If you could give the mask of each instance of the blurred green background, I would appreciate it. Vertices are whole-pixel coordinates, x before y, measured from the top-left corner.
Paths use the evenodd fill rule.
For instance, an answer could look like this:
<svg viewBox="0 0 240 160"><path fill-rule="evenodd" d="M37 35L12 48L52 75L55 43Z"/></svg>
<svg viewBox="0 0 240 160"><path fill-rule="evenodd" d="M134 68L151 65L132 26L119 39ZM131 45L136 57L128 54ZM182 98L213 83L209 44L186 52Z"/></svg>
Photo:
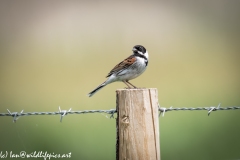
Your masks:
<svg viewBox="0 0 240 160"><path fill-rule="evenodd" d="M13 112L20 112L23 108L25 112L47 112L58 111L58 105L63 109L82 110L114 109L116 105L115 90L126 86L122 83L114 83L106 87L91 98L86 96L89 92L103 82L108 72L119 62L130 55L132 47L137 44L145 46L150 55L149 66L144 74L131 82L140 87L157 88L159 93L159 102L162 107L203 107L216 106L221 102L221 107L232 106L240 106L240 1L235 0L171 1L164 0L160 1L64 1L0 0L0 113L6 113L8 109ZM29 153L35 151L45 151L62 154L72 152L72 159L91 160L115 160L115 142L116 136L115 119L110 119L108 114L96 114L70 115L63 118L63 123L59 122L60 116L26 116L13 123L11 117L0 117L0 151L18 153L23 150ZM164 117L160 117L160 134L161 156L162 160L183 159L207 160L224 159L232 160L240 159L240 110L212 112L208 118L207 111L189 111L167 112Z"/></svg>

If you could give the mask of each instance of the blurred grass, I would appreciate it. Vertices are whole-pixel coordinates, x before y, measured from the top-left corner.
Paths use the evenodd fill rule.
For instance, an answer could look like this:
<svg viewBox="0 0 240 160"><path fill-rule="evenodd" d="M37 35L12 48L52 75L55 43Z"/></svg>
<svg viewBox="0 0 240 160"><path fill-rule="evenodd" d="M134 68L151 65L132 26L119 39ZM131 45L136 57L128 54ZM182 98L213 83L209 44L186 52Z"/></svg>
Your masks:
<svg viewBox="0 0 240 160"><path fill-rule="evenodd" d="M115 90L126 86L122 83L113 83L102 90L91 98L86 96L91 90L104 81L107 74L116 64L131 54L131 50L134 45L140 44L146 47L150 55L149 67L144 74L132 82L138 87L158 88L160 105L166 107L196 107L217 105L221 102L223 106L240 106L239 38L239 2L222 0L220 1L185 1L181 3L177 1L145 2L113 2L51 1L0 1L0 8L0 108L0 112L25 110L25 112L40 111L57 111L59 105L63 109L83 110L88 109L110 109L115 108ZM0 117L0 130L0 151L45 151L63 154L64 153L72 152L73 159L115 159L115 119L107 119L103 114L89 114L85 115L72 115L64 117L63 123L59 123L60 116L36 116L22 117L13 125L11 117ZM236 159L240 157L238 149L239 145L240 124L239 111L235 111L222 111L214 112L208 117L206 112L202 111L186 112L167 112L164 117L160 117L161 143L161 159Z"/></svg>

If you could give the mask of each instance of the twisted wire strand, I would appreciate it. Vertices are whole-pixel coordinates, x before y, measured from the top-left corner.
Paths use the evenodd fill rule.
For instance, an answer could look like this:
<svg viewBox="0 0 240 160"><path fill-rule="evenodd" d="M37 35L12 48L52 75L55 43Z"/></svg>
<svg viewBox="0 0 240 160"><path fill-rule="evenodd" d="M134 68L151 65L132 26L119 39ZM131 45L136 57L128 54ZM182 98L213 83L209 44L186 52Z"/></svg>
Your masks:
<svg viewBox="0 0 240 160"><path fill-rule="evenodd" d="M8 113L0 113L0 116L12 116L13 118L13 122L16 122L18 118L22 116L39 115L56 115L60 114L61 115L60 120L61 123L63 118L63 117L67 115L68 114L79 114L98 113L104 113L112 115L110 117L110 118L114 118L114 113L118 112L115 110L117 109L103 110L91 110L75 111L71 111L71 107L69 110L61 110L59 106L59 111L57 112L25 112L24 114L23 110L20 112L10 112L7 108ZM208 110L208 117L212 111L223 110L233 110L240 109L240 107L236 106L230 107L220 107L220 103L217 107L213 106L209 107L205 107L187 108L188 107L177 108L169 107L171 108L159 107L159 109L158 109L160 113L159 115L162 113L164 117L164 113L166 112L173 111L195 111L204 110Z"/></svg>
<svg viewBox="0 0 240 160"><path fill-rule="evenodd" d="M165 112L170 111L183 111L190 110L188 111L203 110L209 110L215 106L211 106L213 107L203 107L189 108L185 107L181 108L167 108L166 107ZM215 107L215 110L233 110L240 109L240 107L235 106L233 107L218 107L220 108ZM163 108L165 107L161 107L160 109L159 107L159 111L163 111Z"/></svg>
<svg viewBox="0 0 240 160"><path fill-rule="evenodd" d="M102 113L113 114L117 112L116 109L112 109L108 110L92 110L74 111L69 111L63 110L62 112L26 112L21 113L17 112L7 113L0 113L0 116L12 116L14 115L21 116L40 115L54 115L63 114L64 111L68 114L80 114L97 113ZM185 107L179 108L175 108L169 107L171 108L160 107L159 110L161 112L178 111L191 111L204 110L208 110L208 111L214 108L214 111L219 110L233 110L240 109L240 107L236 106L230 107L217 107L211 106L213 107L203 107L189 108Z"/></svg>
<svg viewBox="0 0 240 160"><path fill-rule="evenodd" d="M23 113L13 112L11 114L9 113L0 113L0 116L11 116L15 115L19 116L23 116L38 115L58 115L58 114L62 115L64 113L62 112L27 112ZM115 109L112 109L108 110L92 110L76 111L66 111L67 114L80 114L95 113L103 113L112 114L116 113L116 110Z"/></svg>

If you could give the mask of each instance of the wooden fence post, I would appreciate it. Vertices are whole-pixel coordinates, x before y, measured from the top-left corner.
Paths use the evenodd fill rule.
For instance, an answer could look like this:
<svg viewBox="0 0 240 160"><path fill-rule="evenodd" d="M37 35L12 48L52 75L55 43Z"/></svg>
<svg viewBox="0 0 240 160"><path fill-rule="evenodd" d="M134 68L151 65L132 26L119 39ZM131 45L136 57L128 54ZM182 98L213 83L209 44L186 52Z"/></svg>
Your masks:
<svg viewBox="0 0 240 160"><path fill-rule="evenodd" d="M159 131L158 108L158 96L157 89L152 88L150 89L120 89L116 91L117 93L117 132L116 153L117 151L116 160L160 160L160 150Z"/></svg>

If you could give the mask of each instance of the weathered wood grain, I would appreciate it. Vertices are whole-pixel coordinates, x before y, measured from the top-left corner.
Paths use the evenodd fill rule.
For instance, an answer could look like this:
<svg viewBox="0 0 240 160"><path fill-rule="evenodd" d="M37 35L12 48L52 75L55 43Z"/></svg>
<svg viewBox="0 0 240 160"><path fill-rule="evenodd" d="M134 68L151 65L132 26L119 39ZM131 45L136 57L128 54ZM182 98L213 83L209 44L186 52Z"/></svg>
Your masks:
<svg viewBox="0 0 240 160"><path fill-rule="evenodd" d="M158 96L157 89L123 89L117 90L117 115L118 113L117 122L117 142L116 146L117 150L117 159L122 160L160 160L159 124L158 113Z"/></svg>

